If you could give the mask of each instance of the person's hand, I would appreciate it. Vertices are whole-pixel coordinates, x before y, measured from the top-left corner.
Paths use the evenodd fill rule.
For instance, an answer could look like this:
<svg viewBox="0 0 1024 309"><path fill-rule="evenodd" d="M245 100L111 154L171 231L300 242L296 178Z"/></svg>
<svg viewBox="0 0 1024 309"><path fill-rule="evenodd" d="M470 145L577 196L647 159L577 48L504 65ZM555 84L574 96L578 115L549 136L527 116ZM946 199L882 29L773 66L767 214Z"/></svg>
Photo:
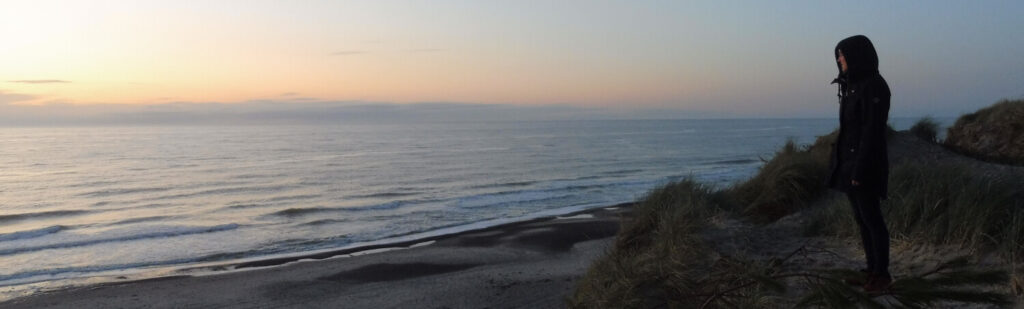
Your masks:
<svg viewBox="0 0 1024 309"><path fill-rule="evenodd" d="M854 186L858 186L861 184L856 180L851 180L851 184Z"/></svg>

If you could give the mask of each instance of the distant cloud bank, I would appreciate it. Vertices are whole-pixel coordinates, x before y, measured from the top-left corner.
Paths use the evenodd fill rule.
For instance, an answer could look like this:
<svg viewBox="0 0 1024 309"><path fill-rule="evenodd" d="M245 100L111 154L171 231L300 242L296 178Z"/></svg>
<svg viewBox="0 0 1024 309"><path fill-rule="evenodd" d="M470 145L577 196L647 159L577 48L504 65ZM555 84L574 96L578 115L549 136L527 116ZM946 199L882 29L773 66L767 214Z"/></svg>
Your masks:
<svg viewBox="0 0 1024 309"><path fill-rule="evenodd" d="M202 103L184 102L149 105L132 105L110 104L80 105L64 104L28 105L8 104L12 101L27 99L18 95L0 93L0 126L100 125L226 125L243 124L248 125L366 123L466 122L491 121L581 120L627 119L707 118L728 118L727 114L666 109L631 110L557 105L471 104L465 103L430 102L409 104L349 101L343 102L294 102L254 101L238 103Z"/></svg>
<svg viewBox="0 0 1024 309"><path fill-rule="evenodd" d="M405 50L408 52L417 53L421 53L440 52L445 51L445 49L431 48L423 48L419 49L413 49Z"/></svg>
<svg viewBox="0 0 1024 309"><path fill-rule="evenodd" d="M37 80L15 80L7 81L13 83L35 84L40 84L61 83L71 83L70 81L53 79L41 79Z"/></svg>
<svg viewBox="0 0 1024 309"><path fill-rule="evenodd" d="M339 51L333 52L330 55L336 56L353 55L365 54L369 52L368 51L360 50L347 50L343 51Z"/></svg>

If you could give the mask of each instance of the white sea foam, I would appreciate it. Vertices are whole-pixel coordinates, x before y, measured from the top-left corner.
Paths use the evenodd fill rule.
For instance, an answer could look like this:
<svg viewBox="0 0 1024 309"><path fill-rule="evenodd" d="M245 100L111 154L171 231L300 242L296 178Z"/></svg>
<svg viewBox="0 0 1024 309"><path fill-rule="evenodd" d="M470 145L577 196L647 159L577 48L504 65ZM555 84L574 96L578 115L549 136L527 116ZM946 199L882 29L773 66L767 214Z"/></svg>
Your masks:
<svg viewBox="0 0 1024 309"><path fill-rule="evenodd" d="M213 226L169 226L147 227L143 230L137 229L130 229L116 230L96 235L80 234L71 235L58 239L49 239L43 242L24 245L10 246L0 243L0 256L14 254L50 249L55 249L94 245L102 243L130 241L152 238L172 237L193 234L217 232L237 229L239 225L233 223Z"/></svg>

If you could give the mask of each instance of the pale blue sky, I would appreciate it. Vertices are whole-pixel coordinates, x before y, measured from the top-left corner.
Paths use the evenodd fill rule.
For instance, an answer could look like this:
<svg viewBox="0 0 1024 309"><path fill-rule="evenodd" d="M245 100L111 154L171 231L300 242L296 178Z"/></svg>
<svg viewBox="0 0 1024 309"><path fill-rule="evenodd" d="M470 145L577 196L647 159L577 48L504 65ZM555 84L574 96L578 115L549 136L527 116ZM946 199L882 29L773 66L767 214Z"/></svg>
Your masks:
<svg viewBox="0 0 1024 309"><path fill-rule="evenodd" d="M893 90L892 116L954 116L992 104L999 99L1024 97L1024 18L1024 1L860 1L849 3L820 1L469 1L33 1L0 3L0 29L8 44L0 49L0 104L162 104L174 102L324 102L397 103L442 102L529 105L560 105L613 110L674 110L673 115L716 115L726 117L832 117L835 113L835 88L827 84L836 73L832 50L837 41L861 33L872 39L879 53L881 70Z"/></svg>

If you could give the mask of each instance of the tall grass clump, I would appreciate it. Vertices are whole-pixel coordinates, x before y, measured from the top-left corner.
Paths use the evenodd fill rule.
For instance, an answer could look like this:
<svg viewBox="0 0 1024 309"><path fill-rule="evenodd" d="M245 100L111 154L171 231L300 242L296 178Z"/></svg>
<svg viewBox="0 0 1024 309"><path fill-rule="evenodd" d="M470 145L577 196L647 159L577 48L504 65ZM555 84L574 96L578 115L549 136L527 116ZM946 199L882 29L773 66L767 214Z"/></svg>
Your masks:
<svg viewBox="0 0 1024 309"><path fill-rule="evenodd" d="M745 216L757 222L771 222L802 209L826 192L825 181L827 177L831 144L838 133L833 133L819 138L814 145L807 147L799 147L792 141L787 142L779 152L761 167L759 173L752 178L727 190L727 195L732 198L732 204Z"/></svg>
<svg viewBox="0 0 1024 309"><path fill-rule="evenodd" d="M996 252L1005 257L1020 259L1024 253L1024 188L1024 179L980 177L967 172L967 167L952 165L935 166L909 162L894 166L890 175L889 199L882 203L883 211L893 237L904 238L912 242L942 245L954 245L980 252ZM819 228L811 228L810 233L818 233L840 236L854 236L857 231L844 198L838 197L814 210L811 221Z"/></svg>
<svg viewBox="0 0 1024 309"><path fill-rule="evenodd" d="M933 119L929 117L925 117L917 121L909 130L911 134L923 140L934 143L938 143L938 132L939 126L937 122Z"/></svg>
<svg viewBox="0 0 1024 309"><path fill-rule="evenodd" d="M950 166L943 168L910 163L896 166L891 177L891 190L895 192L888 203L886 214L892 230L899 234L937 244L953 244L975 249L1000 249L1006 253L1012 253L1005 250L1020 251L1019 247L1006 246L1005 240L1020 239L1024 234L1010 235L1014 230L1014 217L1024 214L1024 183L1016 179L983 178L971 175L966 167Z"/></svg>
<svg viewBox="0 0 1024 309"><path fill-rule="evenodd" d="M695 233L706 224L707 218L713 214L718 203L716 196L709 187L688 179L653 190L635 206L633 220L625 221L617 237L615 245L609 254L595 262L578 284L576 291L569 300L569 306L577 308L644 308L665 306L686 298L686 294L696 289L701 272L709 262L708 252Z"/></svg>
<svg viewBox="0 0 1024 309"><path fill-rule="evenodd" d="M963 115L948 129L944 145L961 153L985 160L1001 163L1024 165L1024 99L1004 100L970 114Z"/></svg>

